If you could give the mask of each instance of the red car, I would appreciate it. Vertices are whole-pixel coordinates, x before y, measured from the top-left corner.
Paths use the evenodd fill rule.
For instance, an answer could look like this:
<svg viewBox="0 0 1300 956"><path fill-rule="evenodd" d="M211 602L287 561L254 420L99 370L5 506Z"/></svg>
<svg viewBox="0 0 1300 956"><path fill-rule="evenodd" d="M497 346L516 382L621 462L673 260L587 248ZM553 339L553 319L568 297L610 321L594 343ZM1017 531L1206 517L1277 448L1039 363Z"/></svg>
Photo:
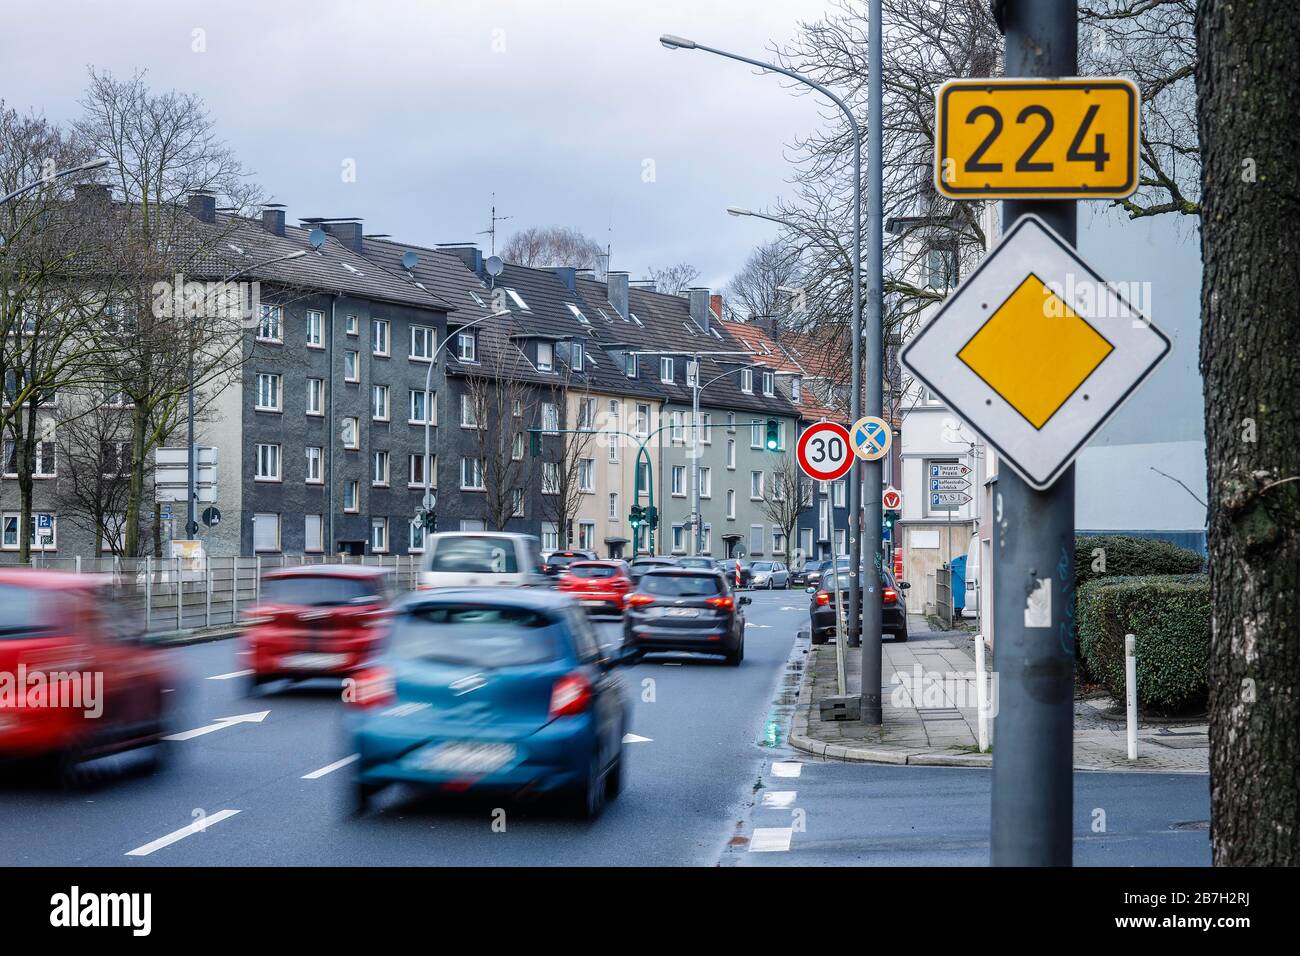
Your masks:
<svg viewBox="0 0 1300 956"><path fill-rule="evenodd" d="M253 670L247 681L250 692L256 693L263 684L279 679L304 679L320 677L344 677L354 673L382 644L389 618L389 599L385 569L352 565L319 565L280 569L266 573L262 578L260 603L245 616L242 637L244 667Z"/></svg>
<svg viewBox="0 0 1300 956"><path fill-rule="evenodd" d="M559 580L558 590L571 596L588 611L595 613L623 614L627 594L633 590L628 564L620 560L573 561L568 567L568 573Z"/></svg>
<svg viewBox="0 0 1300 956"><path fill-rule="evenodd" d="M144 646L142 633L130 626L131 615L115 601L110 577L54 571L0 570L0 759L33 760L65 782L73 782L78 764L84 760L161 742L165 729L167 690L172 681L164 652Z"/></svg>

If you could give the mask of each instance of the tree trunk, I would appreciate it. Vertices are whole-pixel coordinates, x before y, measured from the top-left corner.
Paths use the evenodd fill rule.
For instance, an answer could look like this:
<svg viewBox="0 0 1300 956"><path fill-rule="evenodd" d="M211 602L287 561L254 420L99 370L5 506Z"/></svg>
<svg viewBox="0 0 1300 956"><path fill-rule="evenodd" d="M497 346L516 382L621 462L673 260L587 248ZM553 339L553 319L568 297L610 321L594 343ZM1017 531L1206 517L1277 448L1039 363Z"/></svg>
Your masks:
<svg viewBox="0 0 1300 956"><path fill-rule="evenodd" d="M34 407L24 406L16 411L15 424L15 448L17 479L20 495L19 518L19 561L25 565L31 561L31 544L33 537L33 502L35 455L35 431L36 413Z"/></svg>
<svg viewBox="0 0 1300 956"><path fill-rule="evenodd" d="M123 551L126 557L134 558L142 556L139 533L145 470L144 452L146 423L146 412L142 404L137 402L132 411L131 422L131 457Z"/></svg>
<svg viewBox="0 0 1300 956"><path fill-rule="evenodd" d="M1201 370L1204 382L1209 499L1209 559L1213 606L1210 685L1211 838L1215 865L1300 865L1300 581L1300 404L1297 400L1300 261L1296 224L1300 145L1294 102L1300 83L1300 21L1290 11L1260 0L1204 0L1197 9L1197 105L1203 165Z"/></svg>

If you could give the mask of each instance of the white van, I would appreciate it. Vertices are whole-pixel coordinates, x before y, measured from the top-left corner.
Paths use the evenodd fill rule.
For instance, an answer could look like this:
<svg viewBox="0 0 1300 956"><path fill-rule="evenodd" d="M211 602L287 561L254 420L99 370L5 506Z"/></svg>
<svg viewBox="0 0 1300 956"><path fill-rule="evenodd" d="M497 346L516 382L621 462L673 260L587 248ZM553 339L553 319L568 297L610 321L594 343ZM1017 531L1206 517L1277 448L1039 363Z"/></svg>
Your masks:
<svg viewBox="0 0 1300 956"><path fill-rule="evenodd" d="M539 584L541 567L539 541L532 535L481 531L435 533L429 536L421 565L420 588L431 588L482 586L534 586Z"/></svg>

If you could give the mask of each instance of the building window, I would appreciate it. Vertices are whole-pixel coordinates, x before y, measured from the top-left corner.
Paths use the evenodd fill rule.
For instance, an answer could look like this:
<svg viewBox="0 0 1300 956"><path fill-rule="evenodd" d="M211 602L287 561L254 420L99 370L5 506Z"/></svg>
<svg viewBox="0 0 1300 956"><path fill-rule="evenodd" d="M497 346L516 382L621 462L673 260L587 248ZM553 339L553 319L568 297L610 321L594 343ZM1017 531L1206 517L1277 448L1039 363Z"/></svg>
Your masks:
<svg viewBox="0 0 1300 956"><path fill-rule="evenodd" d="M376 421L388 421L390 417L389 388L384 385L372 385L372 418Z"/></svg>
<svg viewBox="0 0 1300 956"><path fill-rule="evenodd" d="M782 483L779 479L778 475L774 472L771 495L773 501L781 502L785 500L785 490Z"/></svg>
<svg viewBox="0 0 1300 956"><path fill-rule="evenodd" d="M772 532L772 554L785 554L786 550L786 546L785 537L779 527L773 526L771 530Z"/></svg>
<svg viewBox="0 0 1300 956"><path fill-rule="evenodd" d="M685 497L685 465L673 465L671 469L671 494L676 497Z"/></svg>
<svg viewBox="0 0 1300 956"><path fill-rule="evenodd" d="M311 553L320 553L324 551L323 530L323 516L318 514L306 514L304 518L304 551Z"/></svg>
<svg viewBox="0 0 1300 956"><path fill-rule="evenodd" d="M428 487L428 476L436 474L435 457L431 454L427 457L421 453L410 453L408 457L408 483L409 487L424 488Z"/></svg>
<svg viewBox="0 0 1300 956"><path fill-rule="evenodd" d="M736 430L736 421L734 412L727 412L726 425L728 433L734 434Z"/></svg>
<svg viewBox="0 0 1300 956"><path fill-rule="evenodd" d="M926 283L929 288L938 289L948 289L956 284L956 261L954 249L949 248L935 248L928 250L926 262Z"/></svg>
<svg viewBox="0 0 1300 956"><path fill-rule="evenodd" d="M645 437L649 435L650 411L650 406L647 404L637 404L636 409L636 433L638 436Z"/></svg>
<svg viewBox="0 0 1300 956"><path fill-rule="evenodd" d="M354 450L359 449L359 420L355 417L345 417L341 419L340 432L342 443L345 449Z"/></svg>
<svg viewBox="0 0 1300 956"><path fill-rule="evenodd" d="M684 441L683 422L683 417L681 412L677 411L670 412L670 428L669 433L670 441L674 443L680 443Z"/></svg>
<svg viewBox="0 0 1300 956"><path fill-rule="evenodd" d="M648 462L640 461L637 466L637 486L638 498L647 496L650 488L650 467Z"/></svg>
<svg viewBox="0 0 1300 956"><path fill-rule="evenodd" d="M763 394L770 397L775 395L775 376L773 372L767 371L762 372Z"/></svg>
<svg viewBox="0 0 1300 956"><path fill-rule="evenodd" d="M461 407L460 424L462 428L475 429L480 427L475 402L473 396L469 394L462 394L461 399Z"/></svg>
<svg viewBox="0 0 1300 956"><path fill-rule="evenodd" d="M802 402L802 379L796 375L791 382L791 388L792 400L796 403Z"/></svg>
<svg viewBox="0 0 1300 956"><path fill-rule="evenodd" d="M707 499L711 498L711 467L701 466L699 469L699 494L702 499Z"/></svg>
<svg viewBox="0 0 1300 956"><path fill-rule="evenodd" d="M734 520L736 516L736 493L734 489L728 489L726 493L726 518Z"/></svg>
<svg viewBox="0 0 1300 956"><path fill-rule="evenodd" d="M750 368L741 369L741 391L747 394L752 394L753 390L753 370Z"/></svg>
<svg viewBox="0 0 1300 956"><path fill-rule="evenodd" d="M528 311L529 307L526 302L515 289L507 288L506 291L510 297L521 310Z"/></svg>
<svg viewBox="0 0 1300 956"><path fill-rule="evenodd" d="M512 490L512 516L519 518L525 517L525 503L524 492L522 488L516 488Z"/></svg>
<svg viewBox="0 0 1300 956"><path fill-rule="evenodd" d="M617 521L621 520L619 505L619 495L616 491L608 494L608 519L612 521Z"/></svg>
<svg viewBox="0 0 1300 956"><path fill-rule="evenodd" d="M584 398L579 401L578 408L578 427L584 429L590 429L594 428L596 409L596 400L593 398Z"/></svg>
<svg viewBox="0 0 1300 956"><path fill-rule="evenodd" d="M306 404L305 411L307 415L320 416L324 414L324 380L319 378L307 378L306 383Z"/></svg>
<svg viewBox="0 0 1300 956"><path fill-rule="evenodd" d="M410 326L410 359L417 361L431 361L434 353L436 334L433 328L421 326Z"/></svg>
<svg viewBox="0 0 1300 956"><path fill-rule="evenodd" d="M351 383L355 383L359 382L359 353L355 350L346 350L344 353L344 373L345 381Z"/></svg>
<svg viewBox="0 0 1300 956"><path fill-rule="evenodd" d="M559 415L559 409L557 404L544 402L541 407L542 415L542 429L548 433L557 433L560 426Z"/></svg>
<svg viewBox="0 0 1300 956"><path fill-rule="evenodd" d="M519 461L523 459L524 455L524 434L521 432L516 432L512 438L512 445L511 456L513 461Z"/></svg>
<svg viewBox="0 0 1300 956"><path fill-rule="evenodd" d="M684 525L679 524L672 525L672 551L675 553L684 553L686 549Z"/></svg>
<svg viewBox="0 0 1300 956"><path fill-rule="evenodd" d="M751 471L751 491L750 496L751 500L760 500L763 498L764 484L764 471Z"/></svg>
<svg viewBox="0 0 1300 956"><path fill-rule="evenodd" d="M357 315L353 314L348 314L345 320L345 330L347 335L356 337L359 333L359 323Z"/></svg>
<svg viewBox="0 0 1300 956"><path fill-rule="evenodd" d="M132 450L130 441L101 441L101 472L106 477L118 477L127 475L130 471ZM6 461L11 463L12 443L6 443L5 449ZM13 471L10 467L6 467L6 477Z"/></svg>
<svg viewBox="0 0 1300 956"><path fill-rule="evenodd" d="M759 555L763 553L764 537L764 527L761 525L751 525L749 539L749 548L751 555Z"/></svg>
<svg viewBox="0 0 1300 956"><path fill-rule="evenodd" d="M596 528L594 523L587 521L583 521L579 523L579 540L578 545L580 549L587 550L595 550Z"/></svg>
<svg viewBox="0 0 1300 956"><path fill-rule="evenodd" d="M702 534L701 553L705 555L712 555L712 546L711 542L712 528L711 524L705 523L703 526Z"/></svg>
<svg viewBox="0 0 1300 956"><path fill-rule="evenodd" d="M573 371L581 373L583 371L585 363L585 351L583 343L579 341L572 341L570 345L570 366Z"/></svg>
<svg viewBox="0 0 1300 956"><path fill-rule="evenodd" d="M376 356L385 357L390 354L389 332L390 326L388 320L372 319L372 354Z"/></svg>
<svg viewBox="0 0 1300 956"><path fill-rule="evenodd" d="M427 405L428 393L421 390L410 389L408 396L408 423L413 424L424 424L428 421L427 416Z"/></svg>
<svg viewBox="0 0 1300 956"><path fill-rule="evenodd" d="M544 522L542 526L542 549L546 551L559 550L559 534L557 526L554 522Z"/></svg>
<svg viewBox="0 0 1300 956"><path fill-rule="evenodd" d="M322 448L315 446L306 446L305 451L305 459L306 463L305 474L305 482L311 484L322 484Z"/></svg>
<svg viewBox="0 0 1300 956"><path fill-rule="evenodd" d="M425 529L421 524L409 523L409 551L413 553L419 553L424 551Z"/></svg>
<svg viewBox="0 0 1300 956"><path fill-rule="evenodd" d="M390 459L388 451L375 451L372 455L372 486L385 487L389 485L390 469Z"/></svg>
<svg viewBox="0 0 1300 956"><path fill-rule="evenodd" d="M559 463L555 462L544 462L542 465L542 494L554 495L559 493L560 483Z"/></svg>
<svg viewBox="0 0 1300 956"><path fill-rule="evenodd" d="M372 553L384 553L388 551L388 519L384 517L371 519L371 532L370 545Z"/></svg>
<svg viewBox="0 0 1300 956"><path fill-rule="evenodd" d="M257 384L256 410L281 412L281 376L277 374L265 373L257 373Z"/></svg>
<svg viewBox="0 0 1300 956"><path fill-rule="evenodd" d="M255 552L277 552L281 550L281 542L280 527L281 515L273 513L258 513L253 515L253 542Z"/></svg>
<svg viewBox="0 0 1300 956"><path fill-rule="evenodd" d="M457 336L457 356L460 361L469 362L477 362L476 338L475 333L462 331Z"/></svg>
<svg viewBox="0 0 1300 956"><path fill-rule="evenodd" d="M579 491L583 493L594 493L594 459L582 458L579 462L578 476L579 480Z"/></svg>
<svg viewBox="0 0 1300 956"><path fill-rule="evenodd" d="M465 490L484 490L482 462L477 458L463 457L462 462L462 472L461 487Z"/></svg>
<svg viewBox="0 0 1300 956"><path fill-rule="evenodd" d="M832 482L832 494L834 507L838 508L842 508L846 506L846 483L843 479Z"/></svg>
<svg viewBox="0 0 1300 956"><path fill-rule="evenodd" d="M751 449L758 449L763 447L764 439L764 425L758 421L751 424Z"/></svg>
<svg viewBox="0 0 1300 956"><path fill-rule="evenodd" d="M323 313L315 310L309 310L306 315L307 319L306 326L306 343L309 348L323 348Z"/></svg>
<svg viewBox="0 0 1300 956"><path fill-rule="evenodd" d="M261 341L278 343L282 342L282 312L280 306L262 305L260 312L260 317L256 339Z"/></svg>
<svg viewBox="0 0 1300 956"><path fill-rule="evenodd" d="M674 360L670 357L662 357L660 360L660 370L661 382L669 384L673 383L674 379Z"/></svg>
<svg viewBox="0 0 1300 956"><path fill-rule="evenodd" d="M726 445L726 467L730 470L735 470L736 466L736 443L735 439L728 439Z"/></svg>
<svg viewBox="0 0 1300 956"><path fill-rule="evenodd" d="M256 466L255 479L261 481L281 481L280 455L281 449L280 444L256 444Z"/></svg>
<svg viewBox="0 0 1300 956"><path fill-rule="evenodd" d="M698 439L701 444L708 445L712 445L711 418L711 413L702 413L700 417L700 427L698 431Z"/></svg>
<svg viewBox="0 0 1300 956"><path fill-rule="evenodd" d="M359 480L349 480L344 484L343 501L344 512L355 513L359 511Z"/></svg>
<svg viewBox="0 0 1300 956"><path fill-rule="evenodd" d="M537 367L539 371L548 372L552 371L553 367L553 347L551 343L539 341L537 345Z"/></svg>
<svg viewBox="0 0 1300 956"><path fill-rule="evenodd" d="M625 356L625 373L628 378L636 378L638 375L638 356L634 353L627 353Z"/></svg>

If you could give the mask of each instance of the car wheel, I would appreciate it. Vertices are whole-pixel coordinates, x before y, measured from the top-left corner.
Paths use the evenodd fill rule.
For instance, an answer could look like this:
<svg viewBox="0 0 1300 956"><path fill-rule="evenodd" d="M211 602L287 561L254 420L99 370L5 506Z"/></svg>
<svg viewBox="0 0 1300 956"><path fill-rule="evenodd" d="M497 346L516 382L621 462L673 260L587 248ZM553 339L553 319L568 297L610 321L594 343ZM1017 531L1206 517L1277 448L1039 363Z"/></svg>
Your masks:
<svg viewBox="0 0 1300 956"><path fill-rule="evenodd" d="M828 641L828 637L825 635L819 635L814 632L811 636L811 643L817 645L825 645Z"/></svg>
<svg viewBox="0 0 1300 956"><path fill-rule="evenodd" d="M613 765L607 773L605 780L605 798L612 801L617 798L625 786L624 767L624 760L625 746L620 743L618 754ZM620 740L626 731L624 727L620 732Z"/></svg>
<svg viewBox="0 0 1300 956"><path fill-rule="evenodd" d="M895 635L895 640L901 642L907 642L908 638L908 634L906 630L904 630Z"/></svg>
<svg viewBox="0 0 1300 956"><path fill-rule="evenodd" d="M595 820L602 810L605 798L606 782L600 772L599 757L598 753L594 753L591 759L584 779L570 797L572 813L580 819L590 821Z"/></svg>
<svg viewBox="0 0 1300 956"><path fill-rule="evenodd" d="M744 641L743 637L736 650L728 654L726 658L726 663L730 666L739 666L744 658Z"/></svg>
<svg viewBox="0 0 1300 956"><path fill-rule="evenodd" d="M266 679L263 675L253 674L244 679L244 696L250 698L262 696L263 692L263 688L266 683Z"/></svg>
<svg viewBox="0 0 1300 956"><path fill-rule="evenodd" d="M353 783L353 814L357 816L365 815L371 807L374 797L383 789L383 785L368 783L358 780Z"/></svg>
<svg viewBox="0 0 1300 956"><path fill-rule="evenodd" d="M772 578L768 578L766 585L766 589L770 591L774 589L774 582Z"/></svg>

